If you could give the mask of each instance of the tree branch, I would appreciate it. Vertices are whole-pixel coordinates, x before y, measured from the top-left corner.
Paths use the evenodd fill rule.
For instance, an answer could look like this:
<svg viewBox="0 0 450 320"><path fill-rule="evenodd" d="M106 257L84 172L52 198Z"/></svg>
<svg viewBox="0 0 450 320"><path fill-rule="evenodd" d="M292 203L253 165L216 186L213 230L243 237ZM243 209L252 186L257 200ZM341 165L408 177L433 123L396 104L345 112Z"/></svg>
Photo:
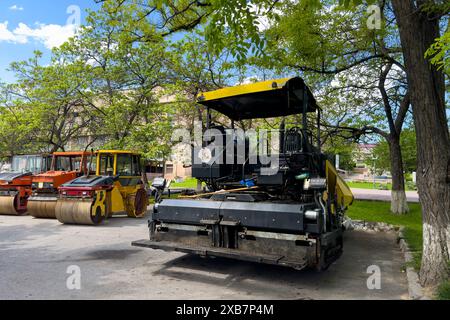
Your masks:
<svg viewBox="0 0 450 320"><path fill-rule="evenodd" d="M402 101L400 105L397 117L395 121L395 129L396 127L397 132L401 132L407 114L411 104L409 91L407 92Z"/></svg>

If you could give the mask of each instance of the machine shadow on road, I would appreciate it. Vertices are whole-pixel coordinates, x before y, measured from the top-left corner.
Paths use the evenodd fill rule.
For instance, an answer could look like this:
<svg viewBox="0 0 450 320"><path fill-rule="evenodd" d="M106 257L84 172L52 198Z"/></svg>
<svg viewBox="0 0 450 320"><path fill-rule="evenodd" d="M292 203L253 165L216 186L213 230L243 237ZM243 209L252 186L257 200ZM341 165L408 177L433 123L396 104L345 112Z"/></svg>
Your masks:
<svg viewBox="0 0 450 320"><path fill-rule="evenodd" d="M84 225L60 224L58 221L59 227L68 228L75 227L79 228L92 229L94 230L99 229L118 228L140 226L147 227L148 221L148 216L140 218L130 218L125 215L116 215L116 216L109 218L100 225L96 226L88 225Z"/></svg>
<svg viewBox="0 0 450 320"><path fill-rule="evenodd" d="M342 257L331 265L326 271L320 272L311 269L297 270L282 266L259 264L255 262L238 261L224 258L204 258L194 255L184 255L173 260L167 262L159 269L152 273L156 276L163 276L196 283L234 289L240 292L250 292L254 295L265 296L269 290L277 297L291 299L404 299L407 289L405 277L401 270L402 265L400 253L396 249L394 241L395 236L362 232L349 232L345 241L347 245ZM368 267L373 265L380 266L382 273L381 282L382 288L378 290L369 290L367 283L369 278Z"/></svg>
<svg viewBox="0 0 450 320"><path fill-rule="evenodd" d="M188 254L168 262L159 270L155 271L153 275L161 275L182 280L187 280L217 286L229 286L236 282L241 287L247 286L249 290L254 291L260 289L262 293L267 292L267 284L274 283L278 285L283 284L301 285L306 282L311 283L319 281L324 275L309 269L299 270L301 271L286 267L271 265L261 264L253 262L239 261L223 258L203 258L199 256Z"/></svg>
<svg viewBox="0 0 450 320"><path fill-rule="evenodd" d="M140 218L130 218L125 215L121 216L119 215L108 219L103 225L97 226L100 228L104 227L105 228L118 228L132 226L142 226L147 227L148 223L148 214L144 217Z"/></svg>
<svg viewBox="0 0 450 320"><path fill-rule="evenodd" d="M113 262L124 261L131 258L134 255L140 254L141 250L133 249L126 250L120 249L103 249L99 250L94 250L86 252L82 257L78 258L70 258L70 262L73 263L95 261L106 261L108 260ZM68 261L68 259L62 259L60 260L52 260L52 262L57 263L64 263ZM70 252L68 254L70 257Z"/></svg>

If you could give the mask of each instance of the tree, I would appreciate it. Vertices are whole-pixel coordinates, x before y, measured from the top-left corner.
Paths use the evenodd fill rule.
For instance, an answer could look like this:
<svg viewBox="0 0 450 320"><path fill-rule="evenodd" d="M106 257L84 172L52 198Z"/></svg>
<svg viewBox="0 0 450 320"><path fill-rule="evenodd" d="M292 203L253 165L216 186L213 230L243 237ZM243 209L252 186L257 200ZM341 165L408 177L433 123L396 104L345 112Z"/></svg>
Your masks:
<svg viewBox="0 0 450 320"><path fill-rule="evenodd" d="M418 187L422 206L424 227L423 236L424 243L423 256L420 274L420 279L423 285L436 285L449 277L448 264L450 257L450 139L445 106L445 81L443 72L432 65L425 57L426 50L431 47L435 40L440 37L439 16L430 17L421 7L426 4L436 4L437 1L418 0L414 1L392 0L394 10L399 28L411 99L417 136L418 162Z"/></svg>
<svg viewBox="0 0 450 320"><path fill-rule="evenodd" d="M197 98L200 93L222 88L227 84L231 77L229 72L232 66L230 61L231 55L225 51L219 55L212 54L208 49L202 33L198 32L193 34L186 35L183 39L172 44L172 50L177 57L171 67L171 78L170 83L166 91L170 95L174 96L177 103L173 105L176 110L177 123L181 123L193 133L194 127L194 121L203 121L204 108L197 104Z"/></svg>
<svg viewBox="0 0 450 320"><path fill-rule="evenodd" d="M409 173L417 172L417 144L416 133L413 126L403 131L401 137L401 146L403 157L404 162L403 166L406 172Z"/></svg>
<svg viewBox="0 0 450 320"><path fill-rule="evenodd" d="M35 145L30 141L31 135L31 128L29 125L26 115L21 108L14 105L11 105L10 96L8 92L8 85L0 86L1 93L0 104L0 158L9 157L19 154L22 154L39 151L39 146Z"/></svg>
<svg viewBox="0 0 450 320"><path fill-rule="evenodd" d="M277 69L281 73L301 73L316 90L322 93L321 105L325 108L326 121L324 125L335 133L337 129L357 128L354 132L354 136L373 134L381 135L388 143L390 147L393 182L391 212L398 214L408 213L408 208L405 190L400 143L400 136L410 105L400 47L395 21L387 22L382 30L368 30L365 23L367 16L362 8L349 13L338 7L333 7L331 2L309 1L270 1L266 0L254 1L250 4L236 0L232 1L190 2L162 1L161 18L167 34L180 29L191 29L203 22L207 38L216 53L227 47L237 60L244 63L248 56L255 55L253 61L267 68ZM344 115L333 112L338 106L334 103L329 103L333 94L338 96L337 103L341 103L344 98L348 101ZM393 21L392 8L387 4L382 7L382 13ZM346 83L339 88L329 89L337 79ZM190 14L195 11L204 13L204 18L197 20ZM354 107L347 108L349 104L358 105L358 110L350 112ZM356 29L355 25L364 26Z"/></svg>
<svg viewBox="0 0 450 320"><path fill-rule="evenodd" d="M450 76L450 62L449 58L450 44L450 25L447 19L447 24L446 31L441 37L437 38L434 44L427 50L426 55L427 58L431 58L431 63L435 65L439 69L446 73L447 76ZM446 13L450 12L450 3L444 1L444 2L437 1L435 2L429 2L422 5L422 9L432 16L438 18L442 16Z"/></svg>
<svg viewBox="0 0 450 320"><path fill-rule="evenodd" d="M400 139L404 124L408 117L409 103L409 97L403 81L403 72L397 68L393 68L393 64L389 62L385 63L372 61L352 68L337 77L340 81L334 80L330 85L323 89L322 103L325 107L324 125L328 128L329 134L337 134L337 131L345 129L352 130L352 136L358 137L375 134L381 137L387 143L390 163L389 170L392 174L393 186L392 191L391 212L397 214L403 214L409 211L405 192L403 158ZM353 76L357 73L358 77Z"/></svg>
<svg viewBox="0 0 450 320"><path fill-rule="evenodd" d="M321 93L321 103L325 109L325 126L334 133L338 130L354 128L354 137L375 134L381 136L389 145L393 182L391 211L396 214L408 213L408 208L405 190L400 143L400 136L408 114L410 103L396 26L392 19L392 8L386 3L381 8L382 15L388 18L380 30L371 30L366 25L367 16L364 8L356 8L350 12L326 2L313 4L317 6L311 10L311 1L302 1L298 3L286 2L280 6L280 11L289 13L265 32L267 44L266 54L277 59L270 59L270 63L274 62L282 67L287 66L302 73ZM285 44L280 47L279 42Z"/></svg>
<svg viewBox="0 0 450 320"><path fill-rule="evenodd" d="M161 96L161 87L167 83L169 75L168 66L173 65L173 56L163 38L148 24L140 24L139 28L145 28L148 41L137 43L131 40L132 35L137 32L138 28L131 31L121 29L124 24L134 19L134 6L116 6L112 3L105 2L100 10L96 12L90 12L87 18L87 26L82 28L81 32L55 52L56 56L69 58L78 61L84 65L84 72L78 75L89 81L88 90L77 91L96 114L101 130L94 131L90 134L103 137L103 148L131 149L142 152L147 159L166 159L170 154L170 142L172 115L170 108L159 103Z"/></svg>
<svg viewBox="0 0 450 320"><path fill-rule="evenodd" d="M354 155L356 147L355 143L343 138L339 137L332 137L332 138L324 142L323 148L324 152L333 155L339 155L339 169L347 171L351 171L355 168L356 164L354 160Z"/></svg>
<svg viewBox="0 0 450 320"><path fill-rule="evenodd" d="M427 50L426 55L427 58L431 58L431 62L440 69L441 69L450 77L450 64L448 56L450 49L450 30L448 30L442 37L438 38L434 44Z"/></svg>
<svg viewBox="0 0 450 320"><path fill-rule="evenodd" d="M18 125L17 130L28 133L29 143L34 145L34 150L51 146L46 151L52 152L65 149L70 140L78 136L91 125L96 125L93 117L77 92L86 88L86 81L78 75L83 66L75 62L53 59L49 66L41 66L39 60L41 56L41 52L36 52L34 57L26 61L12 63L10 69L16 74L17 82L8 86L10 110L14 115L14 120ZM8 122L10 126L13 122Z"/></svg>
<svg viewBox="0 0 450 320"><path fill-rule="evenodd" d="M400 143L403 157L403 167L406 173L411 173L417 171L417 163L416 134L413 129L407 129L402 132ZM389 150L389 146L387 142L383 140L377 144L374 150L374 155L376 168L378 168L385 172L390 170L391 166L391 159Z"/></svg>
<svg viewBox="0 0 450 320"><path fill-rule="evenodd" d="M40 153L39 152L48 151L42 144L34 143L32 139L33 135L31 130L29 118L18 108L8 108L0 111L0 132L2 132L0 139L0 157L9 157L20 154Z"/></svg>

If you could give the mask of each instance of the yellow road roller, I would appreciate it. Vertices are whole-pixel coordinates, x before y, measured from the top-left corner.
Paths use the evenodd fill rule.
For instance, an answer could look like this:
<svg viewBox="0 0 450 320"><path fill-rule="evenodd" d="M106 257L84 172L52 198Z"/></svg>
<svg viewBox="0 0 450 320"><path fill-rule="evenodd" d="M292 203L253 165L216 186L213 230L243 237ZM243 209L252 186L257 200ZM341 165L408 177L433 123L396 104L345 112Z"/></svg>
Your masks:
<svg viewBox="0 0 450 320"><path fill-rule="evenodd" d="M138 153L129 151L106 150L96 151L96 175L88 175L80 177L72 181L62 185L58 189L59 195L56 207L56 217L61 223L66 224L96 225L100 224L106 219L116 215L122 214L132 218L139 218L144 217L147 211L148 201L147 191L142 180L142 171L141 158Z"/></svg>

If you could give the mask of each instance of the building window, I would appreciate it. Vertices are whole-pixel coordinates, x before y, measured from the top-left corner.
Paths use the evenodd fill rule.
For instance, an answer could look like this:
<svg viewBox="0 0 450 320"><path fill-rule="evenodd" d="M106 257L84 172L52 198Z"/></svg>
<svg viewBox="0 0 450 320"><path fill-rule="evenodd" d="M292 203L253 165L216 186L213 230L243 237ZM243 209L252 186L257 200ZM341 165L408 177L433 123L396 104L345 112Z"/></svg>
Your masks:
<svg viewBox="0 0 450 320"><path fill-rule="evenodd" d="M162 174L164 173L164 169L162 165L158 164L151 164L146 166L146 172L152 174Z"/></svg>
<svg viewBox="0 0 450 320"><path fill-rule="evenodd" d="M166 174L169 175L173 174L174 170L174 166L172 164L168 164L167 166L166 164Z"/></svg>

